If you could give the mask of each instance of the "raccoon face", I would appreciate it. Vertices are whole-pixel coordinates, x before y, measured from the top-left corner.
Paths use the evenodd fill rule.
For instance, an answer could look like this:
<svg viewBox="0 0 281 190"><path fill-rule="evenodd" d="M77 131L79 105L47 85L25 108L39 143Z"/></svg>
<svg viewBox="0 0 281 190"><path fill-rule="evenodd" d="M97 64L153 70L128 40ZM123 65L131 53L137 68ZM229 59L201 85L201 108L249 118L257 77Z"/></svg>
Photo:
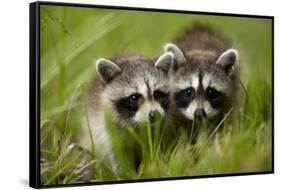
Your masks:
<svg viewBox="0 0 281 190"><path fill-rule="evenodd" d="M166 45L166 50L174 53L174 64L171 76L171 93L172 101L175 106L184 116L190 120L197 119L201 120L205 118L211 119L226 112L232 99L233 87L232 75L234 69L234 65L238 57L237 51L232 49L227 50L218 57L220 58L208 56L208 59L196 59L196 57L192 57L192 59L184 55L180 49L172 44Z"/></svg>
<svg viewBox="0 0 281 190"><path fill-rule="evenodd" d="M165 114L165 110L168 108L169 104L168 78L167 73L173 60L173 55L169 52L160 56L156 62L146 58L135 58L123 63L118 64L106 59L99 59L96 64L97 68L97 73L104 86L104 99L112 106L113 114L118 123L124 126L137 126L137 124L148 121L154 122L158 114L160 116Z"/></svg>

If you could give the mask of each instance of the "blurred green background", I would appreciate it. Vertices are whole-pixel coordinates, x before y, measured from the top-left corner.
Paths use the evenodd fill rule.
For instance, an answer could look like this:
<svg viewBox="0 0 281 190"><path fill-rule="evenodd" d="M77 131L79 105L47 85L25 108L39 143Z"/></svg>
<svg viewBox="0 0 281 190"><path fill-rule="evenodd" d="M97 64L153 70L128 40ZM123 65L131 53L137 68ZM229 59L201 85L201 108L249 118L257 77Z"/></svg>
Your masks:
<svg viewBox="0 0 281 190"><path fill-rule="evenodd" d="M162 53L162 48L164 44L171 41L176 34L196 21L207 23L233 41L234 47L238 49L240 53L239 67L241 68L241 80L244 86L243 95L243 103L238 120L239 125L220 133L217 142L203 148L201 157L196 160L188 157L190 152L182 147L167 160L158 158L157 163L144 166L141 171L133 176L109 175L107 170L94 177L91 181L95 181L179 176L261 171L268 171L272 170L271 145L272 115L272 26L272 19L204 15L138 11L134 10L113 10L101 8L90 8L68 7L49 5L40 5L40 35L41 93L41 182L46 185L62 183L70 183L83 182L78 174L93 163L83 163L79 160L84 158L82 152L67 149L73 142L80 125L80 118L85 114L83 110L85 85L95 76L95 60L101 57L109 57L125 51L138 51L148 56L153 57ZM187 160L178 160L184 158Z"/></svg>

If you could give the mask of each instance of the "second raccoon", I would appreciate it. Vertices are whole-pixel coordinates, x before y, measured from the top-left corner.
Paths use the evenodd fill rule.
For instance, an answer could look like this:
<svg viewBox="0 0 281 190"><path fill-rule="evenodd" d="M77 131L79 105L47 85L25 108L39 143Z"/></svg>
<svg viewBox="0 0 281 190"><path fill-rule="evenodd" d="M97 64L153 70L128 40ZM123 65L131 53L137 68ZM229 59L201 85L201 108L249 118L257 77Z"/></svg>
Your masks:
<svg viewBox="0 0 281 190"><path fill-rule="evenodd" d="M171 71L171 99L172 103L171 114L172 120L177 125L190 125L191 121L195 119L200 120L206 119L220 121L229 110L234 106L238 88L237 75L237 69L235 69L235 64L238 59L238 51L232 48L231 42L225 38L223 36L206 25L198 24L194 24L191 28L186 30L173 41L165 46L165 51L174 53L174 65Z"/></svg>

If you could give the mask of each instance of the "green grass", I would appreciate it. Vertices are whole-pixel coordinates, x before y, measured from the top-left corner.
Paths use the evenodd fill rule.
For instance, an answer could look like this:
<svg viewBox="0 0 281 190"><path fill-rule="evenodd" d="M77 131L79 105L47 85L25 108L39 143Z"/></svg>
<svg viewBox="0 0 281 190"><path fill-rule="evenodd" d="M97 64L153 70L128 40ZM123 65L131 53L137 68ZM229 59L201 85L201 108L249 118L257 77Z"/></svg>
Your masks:
<svg viewBox="0 0 281 190"><path fill-rule="evenodd" d="M139 179L233 173L268 171L272 170L272 92L271 21L266 19L208 16L166 13L144 13L137 11L126 11L85 8L50 6L41 6L41 102L41 185L77 183L84 182L84 180L97 181ZM234 42L234 46L239 49L241 56L240 60L242 101L241 107L235 109L238 113L233 123L229 126L228 118L218 126L219 130L209 131L206 126L201 129L196 144L191 144L188 135L183 132L179 132L174 144L163 149L159 146L164 140L161 135L159 122L158 127L145 124L139 130L129 129L121 132L117 129L112 120L108 116L108 126L112 139L119 167L119 172L115 172L110 168L91 151L87 151L78 146L75 140L79 131L81 117L86 115L85 102L85 93L87 85L95 75L95 68L94 61L100 57L109 57L124 51L131 50L139 51L148 56L156 56L162 52L162 46L171 40L175 34L186 26L191 25L193 21L207 22L222 32ZM134 167L134 144L140 147L142 162L137 172Z"/></svg>

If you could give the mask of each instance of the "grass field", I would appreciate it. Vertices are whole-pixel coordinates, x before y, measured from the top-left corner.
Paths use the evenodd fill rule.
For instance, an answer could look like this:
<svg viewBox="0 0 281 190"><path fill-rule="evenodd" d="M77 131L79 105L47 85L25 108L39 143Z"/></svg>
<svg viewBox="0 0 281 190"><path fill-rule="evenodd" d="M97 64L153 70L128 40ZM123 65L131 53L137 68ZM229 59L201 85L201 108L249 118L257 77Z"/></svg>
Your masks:
<svg viewBox="0 0 281 190"><path fill-rule="evenodd" d="M40 172L42 185L66 184L84 182L88 174L92 172L89 182L101 181L139 179L236 173L266 171L272 171L272 51L271 20L263 19L182 14L114 10L70 7L50 6L41 6L40 30L41 40L41 135L41 155ZM96 159L94 154L81 149L74 141L79 130L81 117L86 114L84 93L87 85L95 75L95 66L94 61L101 57L108 57L129 50L135 50L152 57L160 54L165 43L170 41L176 33L185 27L191 25L193 21L205 22L219 30L234 42L234 46L240 51L241 84L242 102L237 117L230 127L217 126L220 130L207 132L203 128L195 144L190 144L187 140L186 134L180 133L175 145L164 150L159 148L159 137L152 137L150 125L143 126L139 134L130 129L124 134L119 134L112 120L108 117L109 128L111 133L115 151L120 168L119 173L115 172L100 160ZM128 144L135 140L143 150L141 166L135 171L133 160L132 147L121 145Z"/></svg>

